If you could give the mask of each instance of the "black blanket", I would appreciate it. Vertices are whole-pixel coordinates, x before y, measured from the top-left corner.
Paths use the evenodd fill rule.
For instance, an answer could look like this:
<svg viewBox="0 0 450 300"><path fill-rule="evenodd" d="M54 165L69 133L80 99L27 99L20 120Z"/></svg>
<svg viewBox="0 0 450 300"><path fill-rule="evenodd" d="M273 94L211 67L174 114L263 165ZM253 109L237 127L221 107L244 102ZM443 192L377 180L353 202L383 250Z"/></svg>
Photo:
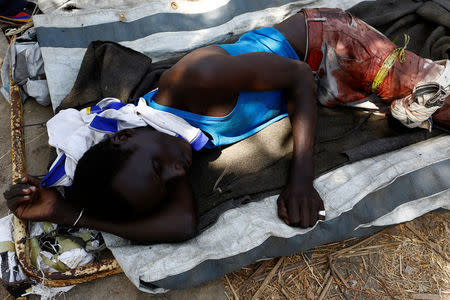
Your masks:
<svg viewBox="0 0 450 300"><path fill-rule="evenodd" d="M120 99L124 102L131 102L138 97L157 87L158 82L161 75L164 71L171 67L172 63L152 64L152 59L144 55L129 48L124 47L114 42L94 41L89 45L82 62L77 78L71 91L65 98L56 110L57 111L68 108L75 108L80 109L88 106L92 106L102 99L108 97L112 97Z"/></svg>
<svg viewBox="0 0 450 300"><path fill-rule="evenodd" d="M430 1L416 0L378 0L376 1L364 1L356 5L347 11L368 23L383 33L392 40L405 33L411 36L411 40L408 45L408 49L423 57L435 60L450 59L450 0L434 0Z"/></svg>

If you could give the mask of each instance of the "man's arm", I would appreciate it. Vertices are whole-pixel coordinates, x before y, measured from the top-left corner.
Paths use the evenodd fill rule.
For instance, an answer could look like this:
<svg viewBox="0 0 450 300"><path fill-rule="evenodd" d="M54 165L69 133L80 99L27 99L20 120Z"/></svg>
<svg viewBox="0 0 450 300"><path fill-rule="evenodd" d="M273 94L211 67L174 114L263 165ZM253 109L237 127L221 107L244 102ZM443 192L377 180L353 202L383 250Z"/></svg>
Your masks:
<svg viewBox="0 0 450 300"><path fill-rule="evenodd" d="M223 49L214 47L199 49L186 56L170 70L163 75L160 82L160 93L166 104L177 103L178 99L189 99L187 101L202 101L207 104L208 95L237 93L241 91L258 91L281 90L285 92L288 110L292 125L294 145L289 182L278 200L279 216L291 225L305 227L313 226L319 218L318 212L323 209L323 202L313 187L313 150L317 109L314 78L311 70L308 65L302 62L267 53L251 53L233 56L228 55ZM184 103L188 108L190 103Z"/></svg>
<svg viewBox="0 0 450 300"><path fill-rule="evenodd" d="M288 99L287 104L292 127L293 141L294 147L288 186L284 189L277 202L279 216L293 226L299 226L304 228L314 226L318 219L324 219L317 213L321 210L325 210L322 200L313 186L314 174L313 154L315 133L317 114L317 105L314 80L311 71L311 76L304 76L302 88L295 88L289 91L292 95L287 95ZM301 95L296 95L296 93L301 93Z"/></svg>
<svg viewBox="0 0 450 300"><path fill-rule="evenodd" d="M196 232L196 222L194 206L190 186L185 178L181 178L176 188L170 196L167 204L160 210L151 215L135 220L123 222L98 219L92 216L82 215L76 227L83 227L112 233L128 239L143 242L178 242L186 240L194 236ZM63 225L73 225L80 214L80 210L73 207L54 189L43 189L40 185L39 180L29 175L25 175L21 184L12 186L9 190L4 193L9 208L19 218L35 221L47 221Z"/></svg>

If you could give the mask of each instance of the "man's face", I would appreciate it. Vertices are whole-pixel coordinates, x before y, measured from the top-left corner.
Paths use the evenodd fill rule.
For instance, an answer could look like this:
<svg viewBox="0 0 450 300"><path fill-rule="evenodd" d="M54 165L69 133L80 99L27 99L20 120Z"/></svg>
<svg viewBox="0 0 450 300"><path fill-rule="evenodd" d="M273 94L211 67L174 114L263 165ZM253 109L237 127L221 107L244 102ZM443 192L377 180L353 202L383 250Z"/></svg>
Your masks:
<svg viewBox="0 0 450 300"><path fill-rule="evenodd" d="M115 176L112 183L114 189L124 197L139 215L147 215L152 213L162 202L173 189L176 188L177 180L185 176L192 160L192 152L189 143L179 138L168 135L149 128L140 128L133 131L131 135L124 137L112 137L120 140L120 147L133 152ZM119 131L116 135L120 135Z"/></svg>

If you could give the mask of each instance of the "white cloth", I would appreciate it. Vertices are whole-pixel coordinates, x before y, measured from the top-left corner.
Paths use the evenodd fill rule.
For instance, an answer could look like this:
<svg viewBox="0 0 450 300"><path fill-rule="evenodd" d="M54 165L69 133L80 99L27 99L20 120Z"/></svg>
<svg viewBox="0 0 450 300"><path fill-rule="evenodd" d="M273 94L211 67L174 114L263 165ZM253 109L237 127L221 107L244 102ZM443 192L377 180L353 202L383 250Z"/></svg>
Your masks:
<svg viewBox="0 0 450 300"><path fill-rule="evenodd" d="M410 128L418 127L427 129L431 131L432 124L431 119L432 115L440 108L442 107L446 98L450 94L449 90L450 86L450 60L443 60L435 62L444 67L442 71L438 76L434 75L428 76L422 81L417 84L412 94L400 99L393 101L391 105L391 110L392 116L399 120L401 123ZM441 90L437 93L440 100L434 103L430 103L430 101L434 100L435 93L428 93L418 96L415 94L420 87L429 83L439 85Z"/></svg>
<svg viewBox="0 0 450 300"><path fill-rule="evenodd" d="M17 283L27 279L27 277L24 273L22 268L19 263L17 259L15 251L7 251L0 254L0 265L2 266L0 274L0 278L4 283L9 284ZM11 214L0 219L0 243L14 243L13 238L13 228L12 219L13 215Z"/></svg>
<svg viewBox="0 0 450 300"><path fill-rule="evenodd" d="M35 40L35 31L33 27L25 32L22 36L15 40L6 53L1 69L1 74L2 86L0 90L5 99L9 102L9 91L10 87L9 74L10 67L13 71L13 80L21 89L22 98L24 102L29 97L35 98L38 103L44 106L50 105L50 97L46 79L41 79L41 76L45 74L44 69L44 64L39 45Z"/></svg>
<svg viewBox="0 0 450 300"><path fill-rule="evenodd" d="M61 177L54 183L49 186L70 186L72 182L76 167L79 160L89 148L103 140L107 134L108 135L120 130L131 128L141 127L149 125L161 132L171 135L181 137L194 146L199 137L206 137L201 130L192 126L183 119L177 116L167 112L157 110L148 106L143 98L140 99L137 106L130 104L125 105L119 109L112 108L104 110L108 105L120 103L119 99L109 98L105 98L96 105L102 110L98 113L92 112L91 108L83 109L79 111L75 109L70 109L62 110L47 122L47 127L50 145L56 148L57 154L57 158L51 167L51 172L60 163L60 159L65 155L65 175ZM117 128L101 128L93 124L97 117L112 119L117 120Z"/></svg>

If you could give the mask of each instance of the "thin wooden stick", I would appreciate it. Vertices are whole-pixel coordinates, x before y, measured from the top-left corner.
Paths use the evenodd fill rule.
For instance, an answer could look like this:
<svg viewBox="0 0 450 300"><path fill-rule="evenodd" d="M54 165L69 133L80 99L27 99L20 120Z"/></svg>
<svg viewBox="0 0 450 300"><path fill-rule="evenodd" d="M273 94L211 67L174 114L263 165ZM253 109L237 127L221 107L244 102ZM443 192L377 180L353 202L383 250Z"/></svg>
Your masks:
<svg viewBox="0 0 450 300"><path fill-rule="evenodd" d="M263 282L260 287L251 299L254 300L256 300L260 295L268 283L273 277L276 271L277 271L284 259L284 257L281 257L278 261L277 263L267 276Z"/></svg>
<svg viewBox="0 0 450 300"><path fill-rule="evenodd" d="M367 238L353 245L342 249L337 251L331 255L333 256L331 257L337 257L344 253L349 251L350 250L354 248L371 240L377 236L382 232L380 230L380 232L373 234L375 235L370 236Z"/></svg>
<svg viewBox="0 0 450 300"><path fill-rule="evenodd" d="M289 300L293 298L287 293L287 291L283 288L285 287L281 287L281 291L285 297Z"/></svg>
<svg viewBox="0 0 450 300"><path fill-rule="evenodd" d="M362 261L364 266L364 270L365 268L366 272L368 268L363 256L361 256Z"/></svg>
<svg viewBox="0 0 450 300"><path fill-rule="evenodd" d="M347 300L350 300L347 294L344 289L343 289L341 285L340 280L336 275L335 273L334 275L332 271L332 275L331 278L333 278L336 283L337 286L339 291L340 291L341 298L343 298Z"/></svg>
<svg viewBox="0 0 450 300"><path fill-rule="evenodd" d="M331 270L329 269L325 277L325 285L320 294L318 298L318 300L323 300L326 295L330 287L333 280L333 277L329 275L331 275Z"/></svg>
<svg viewBox="0 0 450 300"><path fill-rule="evenodd" d="M335 274L344 285L347 289L350 289L350 287L346 281L343 277L342 275L336 268L333 264L333 263L330 262L330 264L331 272Z"/></svg>
<svg viewBox="0 0 450 300"><path fill-rule="evenodd" d="M227 275L225 275L225 278L230 288L233 295L236 300L239 300L239 298L229 279Z"/></svg>
<svg viewBox="0 0 450 300"><path fill-rule="evenodd" d="M272 260L266 260L262 262L255 272L250 275L248 279L250 279L254 278L254 277L259 275L267 266L270 262Z"/></svg>
<svg viewBox="0 0 450 300"><path fill-rule="evenodd" d="M403 266L402 265L402 256L400 253L399 258L399 272L401 277L404 278L402 271Z"/></svg>
<svg viewBox="0 0 450 300"><path fill-rule="evenodd" d="M250 275L238 289L239 294L243 289L247 288L251 281L251 280L260 281L257 279L260 275L258 275L262 272L263 272L266 267L272 260L265 260L258 266L257 270ZM262 273L262 277L261 281L262 280L266 277Z"/></svg>
<svg viewBox="0 0 450 300"><path fill-rule="evenodd" d="M319 285L319 286L321 285L317 277L314 273L314 271L313 267L310 266L304 254L305 253L302 253L302 257L304 261L312 275L314 279Z"/></svg>
<svg viewBox="0 0 450 300"><path fill-rule="evenodd" d="M232 300L226 291L224 291L224 293L226 296L228 300Z"/></svg>

